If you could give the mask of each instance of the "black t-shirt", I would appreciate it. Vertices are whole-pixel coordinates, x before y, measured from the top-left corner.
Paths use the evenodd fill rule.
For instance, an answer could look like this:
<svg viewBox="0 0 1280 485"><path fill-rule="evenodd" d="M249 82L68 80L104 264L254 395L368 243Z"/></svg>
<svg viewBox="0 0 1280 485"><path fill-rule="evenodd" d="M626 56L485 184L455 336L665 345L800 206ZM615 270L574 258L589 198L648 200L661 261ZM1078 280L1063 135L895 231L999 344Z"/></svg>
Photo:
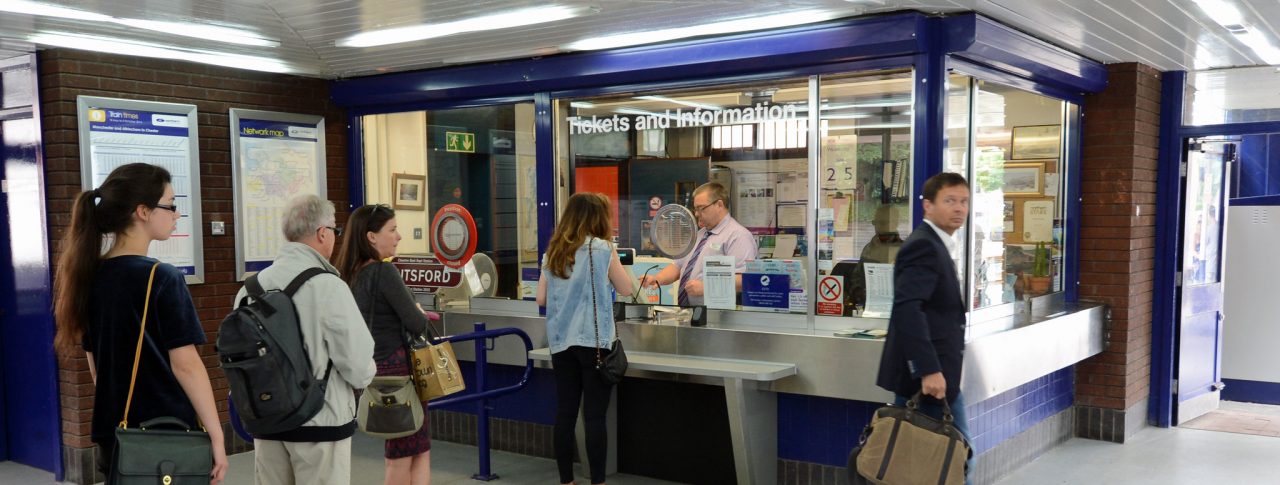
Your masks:
<svg viewBox="0 0 1280 485"><path fill-rule="evenodd" d="M120 256L104 260L99 267L89 293L90 303L89 316L83 341L84 350L92 352L97 373L96 390L91 432L93 442L114 443L114 430L120 422L124 412L150 271L157 260L141 256ZM170 416L183 420L193 427L199 426L195 410L172 371L168 351L188 345L206 343L205 335L182 272L168 264L160 264L156 270L137 375L128 423L131 428L152 418Z"/></svg>

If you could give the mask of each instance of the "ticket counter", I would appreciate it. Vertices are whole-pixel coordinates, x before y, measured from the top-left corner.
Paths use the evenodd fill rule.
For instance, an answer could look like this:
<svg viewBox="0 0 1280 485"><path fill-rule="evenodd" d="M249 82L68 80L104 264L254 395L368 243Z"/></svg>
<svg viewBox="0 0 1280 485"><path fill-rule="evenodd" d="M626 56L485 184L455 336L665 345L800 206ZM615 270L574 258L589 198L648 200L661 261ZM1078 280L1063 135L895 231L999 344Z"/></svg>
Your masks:
<svg viewBox="0 0 1280 485"><path fill-rule="evenodd" d="M794 366L794 374L753 382L752 389L770 394L777 415L762 422L735 415L733 394L707 405L728 417L729 436L707 442L726 450L738 481L761 482L781 459L839 467L874 405L892 397L873 383L884 341L873 338L886 327L892 300L892 265L896 249L921 222L919 195L924 179L943 170L965 174L973 191L969 223L958 233L967 256L957 262L970 308L964 391L970 403L976 452L981 454L1051 419L1070 419L1072 365L1101 351L1105 308L1077 300L1081 96L1106 86L1103 66L973 14L935 18L909 12L720 38L380 76L337 82L333 95L352 112L352 204L394 203L405 239L400 252L429 257L429 225L436 208L455 203L471 211L478 230L475 281L423 299L445 311L448 332L467 332L473 322L521 328L545 348L545 325L533 300L539 261L562 204L576 191L604 192L615 204L615 242L636 252L630 271L637 281L686 255L662 246L674 240L658 213L672 204L699 214L715 203L751 234L755 256L729 263L742 285L706 304L705 328L649 319L621 321L619 333L628 350L693 358L755 361ZM633 370L620 388L679 394L682 386L726 386L724 377L666 367ZM645 445L622 432L619 461L624 471L665 478L679 473L642 460ZM761 304L751 278L785 281L780 304ZM677 304L679 280L638 296L655 305ZM499 342L489 362L522 365L523 351ZM723 196L695 204L695 190L710 181L721 185ZM749 447L750 428L774 447ZM525 396L550 409L553 395Z"/></svg>

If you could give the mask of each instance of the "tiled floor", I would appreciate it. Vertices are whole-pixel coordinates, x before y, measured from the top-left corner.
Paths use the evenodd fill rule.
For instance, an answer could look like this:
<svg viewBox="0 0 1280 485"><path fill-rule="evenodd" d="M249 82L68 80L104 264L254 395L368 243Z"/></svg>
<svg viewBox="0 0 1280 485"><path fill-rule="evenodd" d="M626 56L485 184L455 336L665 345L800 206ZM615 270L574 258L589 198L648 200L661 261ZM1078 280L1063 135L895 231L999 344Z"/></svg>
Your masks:
<svg viewBox="0 0 1280 485"><path fill-rule="evenodd" d="M1147 428L1139 432L1124 445L1076 438L1056 448L997 483L1001 485L1042 484L1087 484L1094 485L1125 484L1195 485L1210 484L1280 484L1275 459L1280 456L1280 440L1274 437L1183 428ZM1241 411L1280 419L1280 407L1223 402L1221 410Z"/></svg>
<svg viewBox="0 0 1280 485"><path fill-rule="evenodd" d="M1272 437L1280 437L1280 406L1273 406L1245 403L1223 402L1219 409L1186 423L1182 427L1211 431L1218 431Z"/></svg>
<svg viewBox="0 0 1280 485"><path fill-rule="evenodd" d="M1280 439L1273 437L1199 430L1182 427L1169 429L1146 428L1124 445L1076 438L1054 449L1000 481L997 485L1046 484L1148 484L1173 485L1280 483L1275 461L1280 455ZM444 442L435 442L432 454L433 484L476 484L469 476L477 470L476 448ZM551 484L557 479L554 461L495 451L491 470L501 476L500 484ZM357 434L353 449L353 484L381 483L382 475L381 442ZM0 462L0 485L53 484L52 474L11 462ZM253 453L232 456L227 485L248 485L253 483ZM1243 412L1280 422L1280 407L1225 403L1220 410ZM668 483L642 477L618 475L609 477L610 484L631 485Z"/></svg>

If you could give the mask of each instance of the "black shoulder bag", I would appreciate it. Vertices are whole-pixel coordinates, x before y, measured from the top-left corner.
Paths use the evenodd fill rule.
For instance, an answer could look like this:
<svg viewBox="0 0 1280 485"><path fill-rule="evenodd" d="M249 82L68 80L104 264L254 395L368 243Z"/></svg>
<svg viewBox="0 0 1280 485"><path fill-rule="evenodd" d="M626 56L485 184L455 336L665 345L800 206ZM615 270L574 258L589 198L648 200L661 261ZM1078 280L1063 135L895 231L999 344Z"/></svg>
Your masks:
<svg viewBox="0 0 1280 485"><path fill-rule="evenodd" d="M625 374L628 366L627 358L621 341L617 334L616 320L614 324L615 334L609 350L606 354L600 347L599 327L593 253L591 245L594 239L588 239L588 258L590 273L592 296L591 304L593 316L593 324L595 329L596 355L595 367L604 381L611 385L619 383Z"/></svg>
<svg viewBox="0 0 1280 485"><path fill-rule="evenodd" d="M136 428L128 428L128 415L131 404L145 331L146 318L149 311L149 302L157 264L151 270L130 383L130 387L122 420L115 431L116 445L113 461L111 483L123 485L142 484L180 484L209 483L212 466L212 446L209 435L204 431L191 429L188 424L175 417L159 417L142 423ZM167 425L177 429L153 429L160 425Z"/></svg>

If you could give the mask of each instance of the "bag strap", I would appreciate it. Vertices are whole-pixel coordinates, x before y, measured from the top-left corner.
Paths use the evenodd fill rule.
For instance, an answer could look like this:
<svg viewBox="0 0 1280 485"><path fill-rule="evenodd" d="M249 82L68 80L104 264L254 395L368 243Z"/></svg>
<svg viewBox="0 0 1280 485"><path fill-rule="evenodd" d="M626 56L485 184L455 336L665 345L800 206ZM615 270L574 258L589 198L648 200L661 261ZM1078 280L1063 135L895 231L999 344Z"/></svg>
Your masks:
<svg viewBox="0 0 1280 485"><path fill-rule="evenodd" d="M265 289L263 288L258 280L259 273L256 273L248 277L245 282L245 287L247 291L247 296L256 300L260 299L265 293Z"/></svg>
<svg viewBox="0 0 1280 485"><path fill-rule="evenodd" d="M137 373L140 360L140 355L145 333L145 326L149 310L149 305L155 274L160 262L156 262L151 269L148 281L138 340L136 347L126 404L119 428L123 429L127 429L127 419L135 386Z"/></svg>
<svg viewBox="0 0 1280 485"><path fill-rule="evenodd" d="M591 287L592 297L591 304L595 337L595 344L596 362L597 368L603 364L602 352L600 348L600 344L597 303L597 296L595 284L595 277L592 244L594 237L587 239L588 258L590 274L589 286Z"/></svg>
<svg viewBox="0 0 1280 485"><path fill-rule="evenodd" d="M327 273L332 274L326 269L319 267L312 267L303 271L292 280L283 291L291 299L301 286L314 276Z"/></svg>

